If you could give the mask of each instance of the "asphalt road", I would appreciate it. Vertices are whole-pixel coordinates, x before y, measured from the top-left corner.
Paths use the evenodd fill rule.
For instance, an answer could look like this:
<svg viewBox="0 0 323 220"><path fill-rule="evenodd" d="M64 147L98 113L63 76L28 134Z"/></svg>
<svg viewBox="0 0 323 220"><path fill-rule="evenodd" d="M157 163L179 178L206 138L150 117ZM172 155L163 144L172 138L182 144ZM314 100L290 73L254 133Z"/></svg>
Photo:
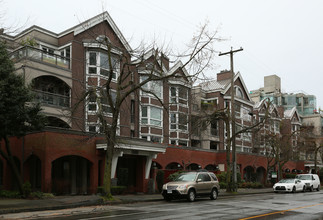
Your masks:
<svg viewBox="0 0 323 220"><path fill-rule="evenodd" d="M323 190L318 192L284 193L270 193L262 194L226 197L220 197L214 201L207 198L199 199L192 203L182 200L177 200L169 202L164 201L139 203L132 204L98 207L90 212L83 212L86 207L77 209L69 214L60 215L58 210L40 218L35 216L31 219L66 219L70 220L74 219L83 220L115 219L122 220L143 219L148 220L187 219L291 219L295 220L323 219Z"/></svg>

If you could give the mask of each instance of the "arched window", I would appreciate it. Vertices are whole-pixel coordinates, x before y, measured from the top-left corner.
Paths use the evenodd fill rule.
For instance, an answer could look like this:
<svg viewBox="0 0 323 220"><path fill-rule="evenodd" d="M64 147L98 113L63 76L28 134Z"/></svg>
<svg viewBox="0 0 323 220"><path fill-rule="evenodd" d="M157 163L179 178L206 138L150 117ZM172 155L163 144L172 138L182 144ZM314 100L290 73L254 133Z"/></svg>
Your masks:
<svg viewBox="0 0 323 220"><path fill-rule="evenodd" d="M236 97L241 98L243 98L243 93L240 87L236 86L235 89L235 93Z"/></svg>

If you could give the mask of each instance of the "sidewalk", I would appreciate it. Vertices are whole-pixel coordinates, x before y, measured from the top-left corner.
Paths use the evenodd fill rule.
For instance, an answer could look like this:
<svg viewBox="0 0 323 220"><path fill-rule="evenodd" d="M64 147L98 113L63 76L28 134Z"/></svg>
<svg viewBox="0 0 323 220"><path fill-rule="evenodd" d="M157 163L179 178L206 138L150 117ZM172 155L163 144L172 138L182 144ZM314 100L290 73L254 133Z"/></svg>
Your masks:
<svg viewBox="0 0 323 220"><path fill-rule="evenodd" d="M130 203L141 202L161 201L164 198L159 194L130 194L126 195L122 195L114 196L115 200L113 201L108 201L104 202L99 195L91 195L63 196L57 196L53 198L41 199L37 200L19 199L0 199L0 214L26 212L48 210L53 210L73 208L86 206L103 205L113 205ZM223 189L220 190L219 197L220 198L224 196L236 196L252 194L259 194L273 192L272 188L264 188L260 189L238 189L238 193L228 193Z"/></svg>

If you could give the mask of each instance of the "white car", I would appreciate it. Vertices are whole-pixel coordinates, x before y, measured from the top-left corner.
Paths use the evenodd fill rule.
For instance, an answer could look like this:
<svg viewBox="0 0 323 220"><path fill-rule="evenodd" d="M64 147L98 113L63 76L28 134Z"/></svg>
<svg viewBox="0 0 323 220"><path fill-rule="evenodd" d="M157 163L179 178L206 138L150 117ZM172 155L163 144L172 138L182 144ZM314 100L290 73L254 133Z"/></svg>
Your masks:
<svg viewBox="0 0 323 220"><path fill-rule="evenodd" d="M302 191L304 192L306 188L305 187L305 183L300 180L296 179L283 179L281 180L275 184L274 184L273 188L274 192L293 192L293 193L298 191Z"/></svg>
<svg viewBox="0 0 323 220"><path fill-rule="evenodd" d="M301 180L303 182L304 182L306 189L308 189L312 192L315 188L318 192L320 189L320 180L318 175L316 174L299 174L294 178Z"/></svg>

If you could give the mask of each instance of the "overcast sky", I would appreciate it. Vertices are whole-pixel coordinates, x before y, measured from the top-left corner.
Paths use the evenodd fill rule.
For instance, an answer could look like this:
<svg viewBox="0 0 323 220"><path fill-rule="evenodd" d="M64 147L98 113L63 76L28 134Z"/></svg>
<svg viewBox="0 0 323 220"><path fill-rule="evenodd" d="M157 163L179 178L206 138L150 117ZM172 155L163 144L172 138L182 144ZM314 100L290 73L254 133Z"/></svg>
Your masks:
<svg viewBox="0 0 323 220"><path fill-rule="evenodd" d="M73 26L106 10L110 15L123 34L130 42L131 47L135 48L140 39L150 39L154 37L161 42L171 42L171 46L179 50L185 47L185 43L189 42L193 35L198 29L199 24L204 24L207 19L210 23L209 30L218 30L220 36L228 40L216 44L217 50L224 52L242 47L244 51L234 54L234 70L240 72L249 91L263 87L264 76L276 74L281 78L283 92L293 93L300 92L317 96L317 107L323 107L323 82L322 78L323 62L323 0L297 0L238 0L234 1L228 0L201 0L197 1L187 0L105 0L57 0L53 1L39 0L0 0L0 12L5 20L0 22L5 26L20 25L30 26L35 24L51 31L59 33ZM214 75L221 70L230 68L229 56L220 56L215 60L217 68L213 71Z"/></svg>

